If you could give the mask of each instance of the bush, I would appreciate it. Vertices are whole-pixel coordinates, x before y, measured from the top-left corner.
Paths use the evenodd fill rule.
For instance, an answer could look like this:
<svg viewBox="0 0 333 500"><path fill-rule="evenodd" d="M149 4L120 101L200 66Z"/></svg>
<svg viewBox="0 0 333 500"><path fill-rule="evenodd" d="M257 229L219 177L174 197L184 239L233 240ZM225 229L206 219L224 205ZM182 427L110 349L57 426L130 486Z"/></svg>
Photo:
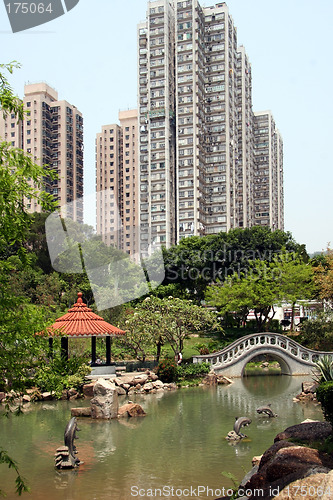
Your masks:
<svg viewBox="0 0 333 500"><path fill-rule="evenodd" d="M323 382L325 383L320 384L316 391L317 400L321 403L323 412L326 420L331 423L333 429L333 381Z"/></svg>
<svg viewBox="0 0 333 500"><path fill-rule="evenodd" d="M91 372L91 368L85 362L82 358L70 358L67 362L60 357L56 357L50 361L49 364L41 365L37 370L34 377L33 382L41 391L55 392L56 397L61 397L63 390L73 388L80 391L83 385L85 377Z"/></svg>
<svg viewBox="0 0 333 500"><path fill-rule="evenodd" d="M177 380L177 365L175 361L172 359L168 358L159 362L159 364L157 368L157 375L161 381L165 383L169 383L173 382Z"/></svg>
<svg viewBox="0 0 333 500"><path fill-rule="evenodd" d="M277 333L281 333L282 331L282 325L281 325L279 320L275 319L273 319L269 322L268 327L268 331Z"/></svg>
<svg viewBox="0 0 333 500"><path fill-rule="evenodd" d="M324 313L319 313L315 319L310 319L306 321L301 324L300 334L296 340L306 347L317 350L328 351L333 351L333 319L332 314Z"/></svg>
<svg viewBox="0 0 333 500"><path fill-rule="evenodd" d="M203 376L210 372L212 366L208 363L200 363L202 364L196 363L191 363L187 364L181 365L177 367L177 373L179 378L190 379L198 377Z"/></svg>

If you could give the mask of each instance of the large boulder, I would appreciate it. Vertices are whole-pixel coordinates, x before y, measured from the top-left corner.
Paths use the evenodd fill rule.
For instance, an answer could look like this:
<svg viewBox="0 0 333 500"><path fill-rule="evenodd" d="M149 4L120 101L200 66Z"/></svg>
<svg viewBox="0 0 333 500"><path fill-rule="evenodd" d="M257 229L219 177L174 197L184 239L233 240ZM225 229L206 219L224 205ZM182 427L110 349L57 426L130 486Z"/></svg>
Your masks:
<svg viewBox="0 0 333 500"><path fill-rule="evenodd" d="M94 388L95 382L91 382L87 384L84 384L83 387L83 393L85 397L92 398L94 394L93 392Z"/></svg>
<svg viewBox="0 0 333 500"><path fill-rule="evenodd" d="M313 474L305 478L300 479L290 484L279 493L273 500L299 500L301 495L302 500L313 500L318 497L322 500L329 500L332 498L333 486L333 470L328 473L323 473Z"/></svg>
<svg viewBox="0 0 333 500"><path fill-rule="evenodd" d="M120 386L116 386L116 390L118 395L126 395L127 393L127 391L125 390L126 389Z"/></svg>
<svg viewBox="0 0 333 500"><path fill-rule="evenodd" d="M54 399L55 394L52 390L52 392L44 392L42 393L42 397L43 401L50 401Z"/></svg>
<svg viewBox="0 0 333 500"><path fill-rule="evenodd" d="M91 407L80 407L78 408L72 408L71 411L71 416L74 417L91 417Z"/></svg>
<svg viewBox="0 0 333 500"><path fill-rule="evenodd" d="M131 382L131 385L138 385L136 384L144 385L148 380L148 374L144 373L141 374L136 376L135 376Z"/></svg>
<svg viewBox="0 0 333 500"><path fill-rule="evenodd" d="M164 385L162 381L160 380L155 380L157 381L153 381L152 384L154 389L163 389Z"/></svg>
<svg viewBox="0 0 333 500"><path fill-rule="evenodd" d="M299 479L318 473L328 473L333 466L333 459L326 454L322 453L315 449L297 445L286 441L278 441L264 453L261 459L257 473L253 475L244 488L253 492L251 499L262 498L268 499L272 498L280 492L286 486Z"/></svg>
<svg viewBox="0 0 333 500"><path fill-rule="evenodd" d="M118 412L118 416L119 418L126 417L131 417L144 416L147 414L146 413L140 405L135 403L128 403L119 408Z"/></svg>
<svg viewBox="0 0 333 500"><path fill-rule="evenodd" d="M311 381L304 381L302 384L302 393L309 394L307 393L311 393L314 394L316 391L319 385L317 382Z"/></svg>
<svg viewBox="0 0 333 500"><path fill-rule="evenodd" d="M98 379L94 386L94 397L91 401L91 417L97 419L108 419L117 418L118 414L118 394L115 385L104 379Z"/></svg>
<svg viewBox="0 0 333 500"><path fill-rule="evenodd" d="M153 388L154 388L152 383L150 382L148 382L144 384L143 387L144 391L148 392L153 390Z"/></svg>
<svg viewBox="0 0 333 500"><path fill-rule="evenodd" d="M218 382L218 377L214 371L213 369L211 372L209 372L203 380L202 383L209 386L216 385Z"/></svg>
<svg viewBox="0 0 333 500"><path fill-rule="evenodd" d="M330 423L326 422L321 422L311 422L303 423L292 426L289 427L275 437L274 442L290 439L294 439L301 440L308 443L318 441L324 440L330 436L332 432L332 427Z"/></svg>

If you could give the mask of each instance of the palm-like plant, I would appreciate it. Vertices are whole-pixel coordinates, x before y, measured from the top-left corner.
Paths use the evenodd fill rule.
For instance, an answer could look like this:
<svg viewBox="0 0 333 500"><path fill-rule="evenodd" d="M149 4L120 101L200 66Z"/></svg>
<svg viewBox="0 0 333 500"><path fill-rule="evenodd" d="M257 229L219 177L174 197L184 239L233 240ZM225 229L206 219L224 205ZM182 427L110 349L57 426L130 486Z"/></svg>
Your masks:
<svg viewBox="0 0 333 500"><path fill-rule="evenodd" d="M329 381L333 381L333 357L330 355L326 355L321 358L315 363L317 367L319 370L319 374L314 377L317 382L321 383Z"/></svg>

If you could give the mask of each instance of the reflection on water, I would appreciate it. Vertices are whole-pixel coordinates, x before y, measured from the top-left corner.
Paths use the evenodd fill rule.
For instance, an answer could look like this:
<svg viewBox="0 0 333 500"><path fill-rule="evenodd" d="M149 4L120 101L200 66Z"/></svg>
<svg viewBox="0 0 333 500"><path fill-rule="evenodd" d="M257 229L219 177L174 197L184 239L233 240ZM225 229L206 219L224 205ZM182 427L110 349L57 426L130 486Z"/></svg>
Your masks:
<svg viewBox="0 0 333 500"><path fill-rule="evenodd" d="M267 376L238 379L229 387L183 389L159 395L136 396L136 401L142 405L148 415L142 418L114 421L93 421L89 419L79 419L78 456L84 463L75 471L58 471L54 469L53 459L56 448L63 444L63 433L70 416L70 408L79 404L66 402L30 405L24 415L3 420L0 429L0 443L17 461L32 490L32 495L22 495L35 500L106 500L130 500L131 490L170 487L184 489L201 485L214 489L233 487L232 482L222 475L223 471L230 472L240 480L251 467L252 456L262 454L273 442L275 435L287 427L308 418L323 420L321 410L312 404L305 405L292 402L292 398L300 392L303 378L283 376ZM252 419L251 425L246 428L247 438L237 443L227 442L225 437L232 428L236 417L246 416ZM1 464L0 469L0 487L7 492L9 500L18 498L13 492L14 474ZM256 413L256 408L271 402L273 411L279 415L271 419ZM216 498L205 493L196 498Z"/></svg>

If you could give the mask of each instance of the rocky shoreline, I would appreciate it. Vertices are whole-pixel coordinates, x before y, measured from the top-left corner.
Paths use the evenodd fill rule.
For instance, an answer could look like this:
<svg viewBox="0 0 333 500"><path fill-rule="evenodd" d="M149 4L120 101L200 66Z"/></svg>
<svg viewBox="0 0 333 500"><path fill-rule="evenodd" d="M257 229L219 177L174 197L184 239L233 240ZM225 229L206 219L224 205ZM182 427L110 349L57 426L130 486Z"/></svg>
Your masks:
<svg viewBox="0 0 333 500"><path fill-rule="evenodd" d="M318 443L322 444L327 438L332 437L332 425L328 422L307 420L299 424L288 427L274 438L274 443L266 450L262 456L252 458L252 469L243 479L238 489L241 494L238 500L312 500L319 498L326 500L333 498L333 454L317 450ZM317 405L316 392L318 384L314 382L303 382L301 392L293 398L293 402L304 403L313 402Z"/></svg>
<svg viewBox="0 0 333 500"><path fill-rule="evenodd" d="M321 443L332 434L332 426L329 422L310 421L289 427L275 437L274 442L264 453L261 457L257 457L259 461L245 477L240 485L239 490L246 494L238 498L245 500L272 500L297 500L301 498L307 500L318 498L328 500L332 498L333 486L333 457L312 447L312 443Z"/></svg>
<svg viewBox="0 0 333 500"><path fill-rule="evenodd" d="M147 394L155 394L178 389L176 382L168 383L163 383L153 371L147 370L144 372L125 373L110 380L115 384L118 395ZM23 393L19 393L12 391L10 393L0 392L0 403L10 403L14 401L20 404L25 404L37 401L50 401L56 399L56 394L51 391L41 392L37 387L33 387L27 390ZM63 391L60 400L74 400L87 397L89 398L93 397L93 390L96 379L84 385L81 393L73 388ZM219 384L230 384L234 381L223 376L217 376L213 370L204 377L200 385L209 386L213 386ZM182 385L183 389L191 385Z"/></svg>

